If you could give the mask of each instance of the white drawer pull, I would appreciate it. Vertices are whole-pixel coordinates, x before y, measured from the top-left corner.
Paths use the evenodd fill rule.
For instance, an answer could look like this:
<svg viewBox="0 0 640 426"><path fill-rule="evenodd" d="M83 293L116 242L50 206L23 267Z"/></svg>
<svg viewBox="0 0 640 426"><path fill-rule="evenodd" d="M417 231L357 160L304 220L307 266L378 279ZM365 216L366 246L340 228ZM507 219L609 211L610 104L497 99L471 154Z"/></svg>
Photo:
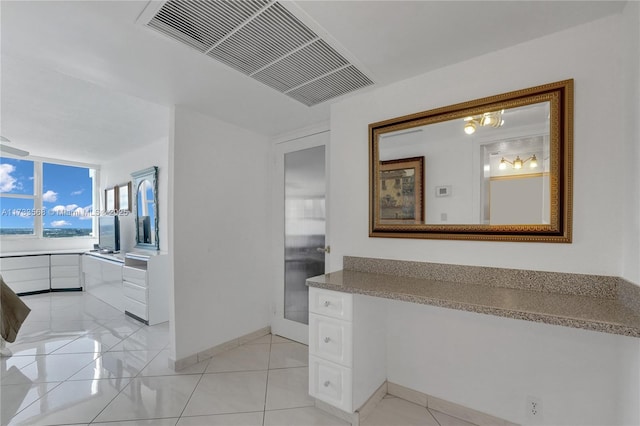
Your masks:
<svg viewBox="0 0 640 426"><path fill-rule="evenodd" d="M329 337L325 337L324 340L325 343L329 343L331 339Z"/></svg>
<svg viewBox="0 0 640 426"><path fill-rule="evenodd" d="M327 301L324 302L324 306L326 307L330 306L331 302L327 300Z"/></svg>
<svg viewBox="0 0 640 426"><path fill-rule="evenodd" d="M323 383L324 387L329 387L330 383L330 381L326 380L328 381L326 381Z"/></svg>

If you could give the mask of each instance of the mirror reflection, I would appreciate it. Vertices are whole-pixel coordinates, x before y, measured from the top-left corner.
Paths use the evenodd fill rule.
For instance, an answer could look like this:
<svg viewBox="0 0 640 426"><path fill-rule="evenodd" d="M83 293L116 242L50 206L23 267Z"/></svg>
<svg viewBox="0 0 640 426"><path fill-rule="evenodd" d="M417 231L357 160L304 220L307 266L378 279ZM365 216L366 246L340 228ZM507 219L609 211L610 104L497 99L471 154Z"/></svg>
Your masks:
<svg viewBox="0 0 640 426"><path fill-rule="evenodd" d="M370 236L393 237L567 242L571 242L571 190L573 81L567 80L388 120L370 125Z"/></svg>
<svg viewBox="0 0 640 426"><path fill-rule="evenodd" d="M550 143L549 101L520 107L500 110L493 113L447 121L382 134L379 141L380 179L379 198L381 223L411 220L415 223L440 224L549 224L550 214L549 159ZM417 180L417 185L424 187L424 214L422 219L419 191L414 191L415 181L414 175L424 169L424 176ZM394 164L411 164L406 161L422 161L423 167L388 168Z"/></svg>
<svg viewBox="0 0 640 426"><path fill-rule="evenodd" d="M159 250L158 201L157 193L158 187L158 168L154 166L131 174L134 179L134 193L136 198L134 203L136 216L135 215L136 231L136 246L138 247Z"/></svg>
<svg viewBox="0 0 640 426"><path fill-rule="evenodd" d="M155 222L155 199L152 185L150 181L145 179L139 184L137 197L138 225L138 237L140 243L149 244L155 244L155 236L152 230L151 224Z"/></svg>

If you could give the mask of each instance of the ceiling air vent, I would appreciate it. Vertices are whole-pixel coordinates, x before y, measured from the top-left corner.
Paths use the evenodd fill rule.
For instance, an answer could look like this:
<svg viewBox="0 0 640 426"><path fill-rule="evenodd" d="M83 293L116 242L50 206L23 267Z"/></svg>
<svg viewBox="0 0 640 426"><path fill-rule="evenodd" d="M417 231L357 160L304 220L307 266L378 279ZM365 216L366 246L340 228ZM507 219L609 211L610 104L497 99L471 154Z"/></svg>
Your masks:
<svg viewBox="0 0 640 426"><path fill-rule="evenodd" d="M372 80L359 70L278 2L263 0L241 1L214 1L168 0L146 25L223 63L277 90L306 105L311 106L373 84Z"/></svg>

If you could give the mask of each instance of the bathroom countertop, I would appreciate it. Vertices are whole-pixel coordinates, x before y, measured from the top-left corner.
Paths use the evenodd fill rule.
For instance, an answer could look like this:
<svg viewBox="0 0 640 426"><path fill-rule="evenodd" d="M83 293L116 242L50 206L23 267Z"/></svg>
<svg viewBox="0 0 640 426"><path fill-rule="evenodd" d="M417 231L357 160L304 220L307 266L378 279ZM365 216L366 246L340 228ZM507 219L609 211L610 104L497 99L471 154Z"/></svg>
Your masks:
<svg viewBox="0 0 640 426"><path fill-rule="evenodd" d="M348 293L359 294L389 299L416 303L511 318L635 337L640 337L640 312L625 304L616 298L604 298L530 290L497 287L475 283L462 283L348 270L343 270L307 279L307 286Z"/></svg>

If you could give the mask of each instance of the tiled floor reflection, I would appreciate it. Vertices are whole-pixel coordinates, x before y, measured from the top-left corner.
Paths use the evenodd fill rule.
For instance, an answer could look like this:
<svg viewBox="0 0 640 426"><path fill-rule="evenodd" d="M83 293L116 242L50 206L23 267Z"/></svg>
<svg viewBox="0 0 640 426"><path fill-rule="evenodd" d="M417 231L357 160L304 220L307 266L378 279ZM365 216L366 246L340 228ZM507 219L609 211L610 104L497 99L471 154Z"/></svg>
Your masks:
<svg viewBox="0 0 640 426"><path fill-rule="evenodd" d="M347 426L345 422L314 407L314 402L308 395L308 347L277 336L268 335L177 372L168 368L169 323L149 327L127 317L120 312L90 295L79 293L55 293L22 297L32 310L15 343L7 345L15 354L9 358L1 358L0 399L1 425L80 425L99 424L107 426L281 426ZM399 426L403 425L470 426L466 422L387 396L364 421L363 425Z"/></svg>
<svg viewBox="0 0 640 426"><path fill-rule="evenodd" d="M228 425L347 425L340 420L316 409L308 395L308 362L307 347L280 337L268 335L177 372L168 368L169 348L169 328L167 323L149 327L130 319L117 310L86 293L54 293L22 297L32 310L15 343L7 345L15 354L9 358L2 358L1 395L2 425L75 425L101 424L112 426L123 425L183 426Z"/></svg>

